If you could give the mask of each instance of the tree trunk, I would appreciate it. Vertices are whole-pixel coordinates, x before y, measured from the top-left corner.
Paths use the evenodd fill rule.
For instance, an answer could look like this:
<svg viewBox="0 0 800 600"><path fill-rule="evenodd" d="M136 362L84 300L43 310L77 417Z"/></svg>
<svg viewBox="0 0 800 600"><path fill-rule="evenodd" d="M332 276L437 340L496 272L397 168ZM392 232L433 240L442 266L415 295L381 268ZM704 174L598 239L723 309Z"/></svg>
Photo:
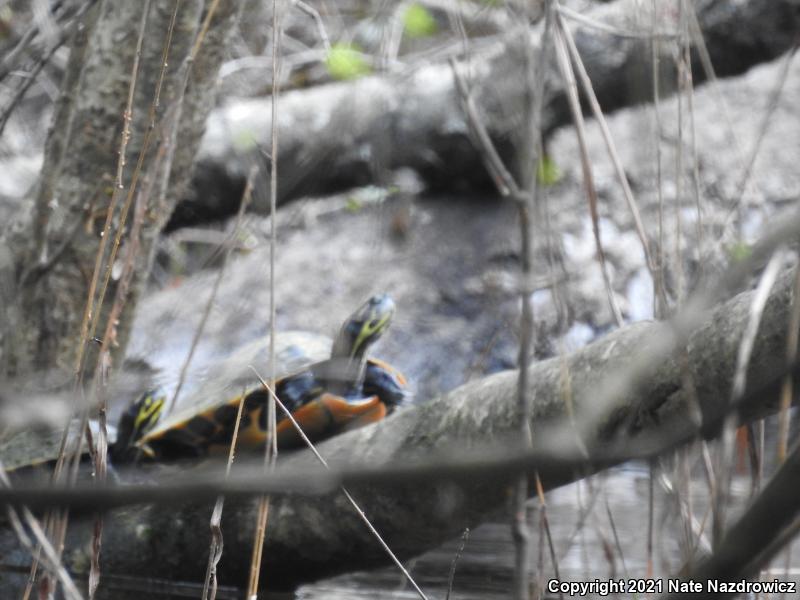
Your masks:
<svg viewBox="0 0 800 600"><path fill-rule="evenodd" d="M171 41L159 107L151 111L161 71L163 49L175 5L174 0L155 0L147 17L126 143L122 144L126 110L143 11L150 3L104 0L88 12L72 40L70 58L48 141L40 180L34 194L0 241L0 267L3 284L3 372L11 377L54 368L74 371L88 291L102 289L114 236L122 228L122 247L114 262L118 265L125 257L125 248L135 242L130 239L132 215L124 224L120 213L128 198L137 205L147 203L138 243L132 287L136 291L148 272L153 242L188 180L194 152L213 98L216 74L235 15L236 1L220 2L199 54L190 66L186 61L209 1L195 0L181 1ZM96 329L89 337L102 336L120 279L111 276ZM113 341L121 355L124 349L133 302L128 303ZM105 234L106 239L99 279L92 285L95 262ZM119 152L126 147L119 186L117 180ZM183 93L185 69L191 68L188 89ZM170 179L160 174L165 165L173 165ZM112 212L109 232L103 233L108 212ZM85 364L93 368L91 357Z"/></svg>

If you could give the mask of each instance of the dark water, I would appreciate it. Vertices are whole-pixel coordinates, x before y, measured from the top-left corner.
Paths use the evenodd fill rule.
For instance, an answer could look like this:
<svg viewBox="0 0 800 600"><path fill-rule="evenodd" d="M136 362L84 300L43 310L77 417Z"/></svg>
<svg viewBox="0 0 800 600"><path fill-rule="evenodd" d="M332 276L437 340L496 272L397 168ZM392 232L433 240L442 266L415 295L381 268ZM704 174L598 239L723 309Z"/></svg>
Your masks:
<svg viewBox="0 0 800 600"><path fill-rule="evenodd" d="M650 484L650 470L645 466L626 466L577 484L564 487L548 494L546 512L555 549L560 580L574 582L640 579L648 577L647 542ZM508 525L499 514L495 520L472 531L457 566L450 598L464 600L509 598L513 573L514 550ZM350 598L393 599L418 598L397 569L387 568L376 571L351 574L302 587L296 593L297 600L342 600ZM679 542L684 530L675 499L666 490L658 474L653 482L653 578L674 577L683 563ZM407 565L412 575L429 598L445 599L450 568L462 540L455 539ZM556 573L540 529L542 511L534 500L531 511L534 534L534 568L541 590ZM710 528L707 488L696 476L691 486L693 515L696 525L708 540ZM762 579L800 582L800 547L791 554L789 571L784 568L785 554L776 560L772 571L762 574ZM749 476L735 476L732 488L734 517L747 501L750 489ZM629 593L617 597L633 597ZM585 597L600 597L597 593Z"/></svg>

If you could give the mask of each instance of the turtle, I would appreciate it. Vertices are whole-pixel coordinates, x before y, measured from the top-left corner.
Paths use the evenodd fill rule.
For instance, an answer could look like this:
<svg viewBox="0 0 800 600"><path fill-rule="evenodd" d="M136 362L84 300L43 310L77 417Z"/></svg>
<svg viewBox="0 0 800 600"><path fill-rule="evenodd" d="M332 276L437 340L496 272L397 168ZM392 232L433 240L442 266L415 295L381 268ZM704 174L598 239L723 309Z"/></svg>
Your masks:
<svg viewBox="0 0 800 600"><path fill-rule="evenodd" d="M339 433L381 420L405 400L407 383L402 374L383 360L367 357L367 351L388 329L395 311L395 304L389 295L379 294L371 297L346 319L332 344L328 358L313 363L315 350L306 348L301 333L290 332L277 338L278 372L275 378L275 393L312 441L320 441ZM142 460L168 462L185 458L201 458L224 454L229 451L239 407L243 403L236 445L237 450L263 449L267 440L267 409L269 395L249 365L265 365L268 346L261 340L247 346L219 365L181 404L172 415L164 415L165 395L150 391L136 402L120 417L118 441L112 449L112 458L119 463L137 457ZM277 408L277 444L280 449L293 449L304 445L303 440L281 410Z"/></svg>
<svg viewBox="0 0 800 600"><path fill-rule="evenodd" d="M366 357L366 352L388 328L394 312L394 303L388 295L376 295L367 301L346 320L334 342L324 336L301 331L280 332L276 336L277 377L275 387L277 395L314 442L381 419L403 403L408 396L406 379L398 370L378 359ZM137 461L152 462L211 456L228 450L239 403L244 402L237 449L263 447L266 441L266 392L249 366L266 364L270 347L261 339L245 346L211 370L170 416L164 415L170 396L165 388L156 386L141 392L122 413L116 426L109 426L110 473L115 466L127 466ZM62 431L54 429L0 433L0 465L14 476L48 476L57 457ZM298 448L304 443L280 410L277 414L278 446L283 449ZM142 377L137 373L121 392L126 396L135 383L152 382L152 377ZM70 441L78 435L79 420L70 423ZM93 435L97 434L95 422L91 422Z"/></svg>

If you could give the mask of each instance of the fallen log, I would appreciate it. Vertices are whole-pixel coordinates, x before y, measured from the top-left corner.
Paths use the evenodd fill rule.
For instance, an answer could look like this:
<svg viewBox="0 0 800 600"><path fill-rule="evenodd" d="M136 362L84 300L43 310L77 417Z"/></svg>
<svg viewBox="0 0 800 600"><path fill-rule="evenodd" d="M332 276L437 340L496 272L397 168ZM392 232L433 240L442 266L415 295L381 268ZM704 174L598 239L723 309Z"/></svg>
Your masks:
<svg viewBox="0 0 800 600"><path fill-rule="evenodd" d="M384 183L381 173L407 167L416 170L432 189L461 191L492 187L481 158L472 143L449 65L433 64L413 71L371 77L285 93L280 97L279 122L280 144L278 202L307 195L326 194L373 182ZM212 113L200 148L189 196L179 204L166 229L225 218L236 213L250 165L267 163L263 150L270 146L271 99L235 100ZM599 29L582 21L570 21L578 48L603 111L609 112L652 100L651 17L630 0L621 0L588 13L589 19L611 29ZM717 77L740 75L753 66L780 56L795 44L800 27L800 15L793 0L750 0L734 3L706 0L695 4L698 29ZM460 62L487 130L506 164L512 164L514 131L519 129L525 95L519 33L485 44L467 60ZM545 135L571 122L563 83L553 60L548 70L542 125ZM663 97L675 92L672 53L676 51L676 15L659 15L658 32L667 35L660 43L660 92ZM691 56L693 85L708 80L694 36ZM531 52L539 53L541 28L534 28L530 35ZM269 202L266 192L251 205L257 211L267 213ZM260 189L269 190L267 176L263 174Z"/></svg>

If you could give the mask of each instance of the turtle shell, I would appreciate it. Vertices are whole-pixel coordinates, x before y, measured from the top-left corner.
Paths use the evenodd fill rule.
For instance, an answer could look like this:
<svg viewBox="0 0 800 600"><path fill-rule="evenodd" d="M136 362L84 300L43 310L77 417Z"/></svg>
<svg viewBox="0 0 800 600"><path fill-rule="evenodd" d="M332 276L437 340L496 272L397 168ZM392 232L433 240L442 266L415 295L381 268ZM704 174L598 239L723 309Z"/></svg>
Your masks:
<svg viewBox="0 0 800 600"><path fill-rule="evenodd" d="M244 402L237 440L237 449L264 449L267 437L268 394L255 375L252 364L266 380L269 344L260 339L243 348L219 365L181 402L178 410L164 418L138 440L137 445L144 455L152 459L166 461L226 454L230 446L240 403ZM330 360L319 360L329 355L330 341L323 336L301 332L287 332L276 335L276 360L277 366L276 393L312 441L319 441L341 432L380 420L405 398L405 380L401 374L384 362L374 359L367 361L362 390L348 397L327 393L320 373L329 371ZM303 442L291 422L278 407L276 415L278 446L285 449L302 446Z"/></svg>
<svg viewBox="0 0 800 600"><path fill-rule="evenodd" d="M0 458L4 470L15 478L32 478L43 482L49 481L58 457L63 437L63 428L48 427L36 429L25 429L0 436ZM72 419L69 423L66 446L68 457L74 449L80 430L80 419ZM98 426L96 422L88 421L95 440L98 433ZM108 438L114 439L117 433L113 426L108 426ZM85 439L82 446L82 461L88 457ZM86 471L78 471L82 477L87 477Z"/></svg>
<svg viewBox="0 0 800 600"><path fill-rule="evenodd" d="M253 368L266 380L270 379L269 367L270 343L261 337L236 350L224 359L203 370L194 372L189 385L184 385L175 406L167 408L167 418L162 417L157 429L177 421L185 421L188 415L203 413L225 403L224 399L235 397L255 387L258 380ZM299 372L316 363L329 358L332 341L328 336L302 331L286 331L277 333L275 337L275 378L279 379ZM171 400L172 394L170 388L174 382L166 382L167 395Z"/></svg>
<svg viewBox="0 0 800 600"><path fill-rule="evenodd" d="M326 392L315 370L327 361L322 361L276 381L275 392L311 441L317 442L342 432L381 420L405 399L405 380L401 374L382 361L368 360L362 393L346 397ZM236 445L238 450L256 450L264 448L268 435L268 393L256 379L250 390L219 402L213 402L202 410L182 412L171 417L144 435L138 443L144 454L154 459L163 461L228 454L240 404L243 403ZM277 409L276 417L278 446L283 449L302 447L304 442L292 423L281 410Z"/></svg>
<svg viewBox="0 0 800 600"><path fill-rule="evenodd" d="M30 429L17 432L0 439L0 457L2 457L3 467L9 471L14 471L25 467L41 465L57 458L63 432L52 429ZM79 426L79 421L70 422L69 443L73 444L76 438Z"/></svg>

